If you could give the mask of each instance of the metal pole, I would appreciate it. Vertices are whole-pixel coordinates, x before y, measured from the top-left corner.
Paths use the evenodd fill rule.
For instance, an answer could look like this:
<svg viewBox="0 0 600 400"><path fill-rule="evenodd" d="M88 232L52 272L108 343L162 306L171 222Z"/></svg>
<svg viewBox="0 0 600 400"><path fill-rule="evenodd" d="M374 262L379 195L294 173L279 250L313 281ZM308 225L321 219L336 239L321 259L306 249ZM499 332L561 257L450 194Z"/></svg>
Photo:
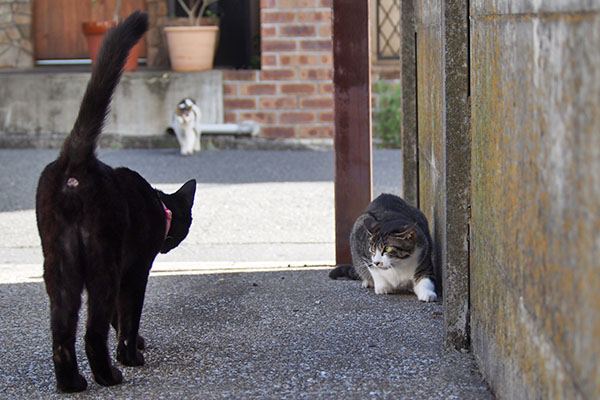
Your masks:
<svg viewBox="0 0 600 400"><path fill-rule="evenodd" d="M369 20L370 5L368 0L333 0L333 37L335 124L334 146L335 150L335 208L336 260L337 264L346 264L351 262L349 246L349 237L353 223L357 216L362 213L371 200L372 194L371 127L371 90Z"/></svg>

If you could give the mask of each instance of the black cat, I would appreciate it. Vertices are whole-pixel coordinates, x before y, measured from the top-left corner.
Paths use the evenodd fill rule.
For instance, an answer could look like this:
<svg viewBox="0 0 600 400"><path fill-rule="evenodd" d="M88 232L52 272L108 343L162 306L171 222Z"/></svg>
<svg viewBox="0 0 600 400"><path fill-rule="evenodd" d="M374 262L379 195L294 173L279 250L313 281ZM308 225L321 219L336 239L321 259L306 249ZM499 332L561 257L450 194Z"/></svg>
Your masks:
<svg viewBox="0 0 600 400"><path fill-rule="evenodd" d="M85 349L95 381L103 386L122 383L122 374L111 362L107 346L107 340L111 322L118 333L117 359L124 365L136 366L145 363L140 349L145 345L138 332L148 275L154 259L159 251L165 253L178 245L186 236L192 221L191 212L196 186L195 180L189 181L174 194L168 195L154 189L137 173L126 168L113 169L96 158L95 153L97 139L101 132L114 90L119 81L125 61L130 49L148 29L148 19L146 13L136 12L107 33L98 56L73 129L64 144L58 159L47 166L40 176L36 198L36 211L44 258L44 279L50 302L53 355L58 390L66 392L85 391L88 382L78 371L74 344L82 291L86 288L88 295L88 314L85 338Z"/></svg>

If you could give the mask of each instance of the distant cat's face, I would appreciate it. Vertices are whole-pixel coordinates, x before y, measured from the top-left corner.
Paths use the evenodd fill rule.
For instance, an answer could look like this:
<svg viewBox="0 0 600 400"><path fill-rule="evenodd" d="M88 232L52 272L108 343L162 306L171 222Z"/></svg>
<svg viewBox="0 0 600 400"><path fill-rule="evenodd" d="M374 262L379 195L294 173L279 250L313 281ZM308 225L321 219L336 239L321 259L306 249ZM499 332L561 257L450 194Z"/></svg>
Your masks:
<svg viewBox="0 0 600 400"><path fill-rule="evenodd" d="M416 248L416 238L414 230L415 225L411 226L404 226L399 229L394 229L390 231L382 229L382 227L373 226L370 231L372 232L369 239L369 250L371 254L372 266L384 270L392 268L411 256Z"/></svg>
<svg viewBox="0 0 600 400"><path fill-rule="evenodd" d="M191 99L187 98L179 103L176 110L175 116L178 123L182 125L189 123L195 122L196 116L195 112L193 111L193 107L195 104Z"/></svg>

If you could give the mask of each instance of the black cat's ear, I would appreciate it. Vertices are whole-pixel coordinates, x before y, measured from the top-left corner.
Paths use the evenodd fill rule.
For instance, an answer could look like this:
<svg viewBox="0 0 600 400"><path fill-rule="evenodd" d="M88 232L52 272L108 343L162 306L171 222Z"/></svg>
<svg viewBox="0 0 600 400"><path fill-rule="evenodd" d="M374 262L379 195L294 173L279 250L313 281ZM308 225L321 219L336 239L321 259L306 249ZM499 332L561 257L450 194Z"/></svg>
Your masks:
<svg viewBox="0 0 600 400"><path fill-rule="evenodd" d="M196 181L197 180L193 179L185 183L175 194L185 199L190 207L193 205L194 198L196 189Z"/></svg>

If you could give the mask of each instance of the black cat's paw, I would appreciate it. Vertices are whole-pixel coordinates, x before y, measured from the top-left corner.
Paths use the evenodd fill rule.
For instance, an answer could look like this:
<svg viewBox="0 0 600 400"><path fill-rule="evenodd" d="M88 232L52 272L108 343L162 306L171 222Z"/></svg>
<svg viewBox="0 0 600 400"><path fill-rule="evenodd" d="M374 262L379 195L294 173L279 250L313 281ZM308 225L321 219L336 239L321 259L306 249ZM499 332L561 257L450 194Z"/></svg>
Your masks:
<svg viewBox="0 0 600 400"><path fill-rule="evenodd" d="M130 354L124 353L120 356L122 357L117 357L118 361L127 366L140 366L144 365L145 362L143 354L137 350L136 350L133 356L129 355Z"/></svg>
<svg viewBox="0 0 600 400"><path fill-rule="evenodd" d="M137 345L137 349L140 350L145 350L145 340L142 336L138 334L137 337L136 343Z"/></svg>
<svg viewBox="0 0 600 400"><path fill-rule="evenodd" d="M106 376L102 376L94 373L94 380L99 384L103 386L111 386L119 384L123 382L123 376L120 370L113 366L109 366L109 372Z"/></svg>
<svg viewBox="0 0 600 400"><path fill-rule="evenodd" d="M143 354L137 349L137 345L135 348L130 348L123 344L120 344L117 349L117 360L122 364L128 366L140 366L144 365L145 360Z"/></svg>
<svg viewBox="0 0 600 400"><path fill-rule="evenodd" d="M77 373L76 375L69 379L62 379L57 382L57 387L58 391L65 393L70 393L79 392L83 391L87 389L87 382L85 378L81 374Z"/></svg>

